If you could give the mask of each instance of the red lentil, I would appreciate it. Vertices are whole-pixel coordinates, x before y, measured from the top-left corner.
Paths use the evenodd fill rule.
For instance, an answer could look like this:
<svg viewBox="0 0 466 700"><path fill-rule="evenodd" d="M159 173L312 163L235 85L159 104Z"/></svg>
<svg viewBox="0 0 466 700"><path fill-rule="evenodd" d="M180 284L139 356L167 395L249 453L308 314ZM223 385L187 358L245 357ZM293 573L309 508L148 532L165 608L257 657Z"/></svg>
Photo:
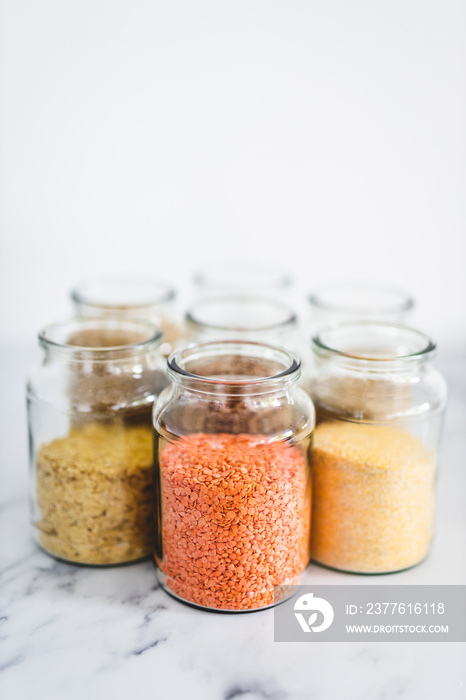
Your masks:
<svg viewBox="0 0 466 700"><path fill-rule="evenodd" d="M296 583L310 558L310 483L307 454L297 447L284 442L269 442L267 436L243 434L208 434L198 433L181 438L174 444L161 440L160 461L162 560L157 562L164 575L166 588L185 600L205 607L227 610L240 610L260 608L274 603L274 585Z"/></svg>

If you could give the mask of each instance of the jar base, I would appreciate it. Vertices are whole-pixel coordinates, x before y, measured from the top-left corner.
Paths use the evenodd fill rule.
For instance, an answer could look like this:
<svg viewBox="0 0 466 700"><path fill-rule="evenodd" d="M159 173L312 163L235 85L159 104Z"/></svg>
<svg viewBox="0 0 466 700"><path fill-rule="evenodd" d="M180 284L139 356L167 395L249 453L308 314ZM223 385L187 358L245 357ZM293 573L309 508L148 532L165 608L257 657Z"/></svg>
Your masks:
<svg viewBox="0 0 466 700"><path fill-rule="evenodd" d="M38 537L34 537L34 541L39 550L58 562L86 568L92 568L96 569L120 567L128 566L146 561L150 558L149 554L142 556L138 556L137 558L123 561L116 562L96 563L80 561L75 560L58 555L46 548L40 541Z"/></svg>
<svg viewBox="0 0 466 700"><path fill-rule="evenodd" d="M158 582L164 591L172 598L190 607L207 612L223 614L241 614L258 612L273 608L289 599L295 594L296 590L286 590L290 586L295 586L300 584L300 577L295 580L291 583L276 585L273 596L274 600L270 604L244 608L221 608L204 605L192 601L174 592L172 588L174 585L180 587L180 585L173 581L162 572L160 568L156 564L156 574Z"/></svg>
<svg viewBox="0 0 466 700"><path fill-rule="evenodd" d="M412 569L419 565L427 559L429 555L428 551L422 558L415 562L401 568L397 568L384 571L376 571L372 572L366 571L359 571L346 568L333 566L319 561L317 559L311 558L311 563L326 569L337 572L360 576L380 576L396 574Z"/></svg>

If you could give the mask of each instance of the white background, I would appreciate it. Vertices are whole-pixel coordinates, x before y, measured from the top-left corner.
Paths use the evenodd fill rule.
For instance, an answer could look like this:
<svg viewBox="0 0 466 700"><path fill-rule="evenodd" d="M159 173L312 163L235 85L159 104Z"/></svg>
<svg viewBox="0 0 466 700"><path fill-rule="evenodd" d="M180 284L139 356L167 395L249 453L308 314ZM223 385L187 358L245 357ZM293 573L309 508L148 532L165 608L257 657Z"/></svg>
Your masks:
<svg viewBox="0 0 466 700"><path fill-rule="evenodd" d="M186 289L192 271L203 261L227 256L278 261L296 275L302 295L319 282L343 278L382 279L404 285L419 301L418 325L445 345L459 346L465 338L466 261L466 4L461 0L320 1L298 0L146 0L2 0L0 20L1 186L1 326L8 341L33 343L39 327L68 313L67 290L83 277L112 271L154 273Z"/></svg>

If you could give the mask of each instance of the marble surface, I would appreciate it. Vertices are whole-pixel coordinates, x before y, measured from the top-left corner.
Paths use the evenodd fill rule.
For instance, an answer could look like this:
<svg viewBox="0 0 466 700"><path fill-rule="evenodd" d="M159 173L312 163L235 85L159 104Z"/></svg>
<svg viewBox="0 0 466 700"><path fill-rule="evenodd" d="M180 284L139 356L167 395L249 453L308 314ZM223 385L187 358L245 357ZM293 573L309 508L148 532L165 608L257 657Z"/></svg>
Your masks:
<svg viewBox="0 0 466 700"><path fill-rule="evenodd" d="M0 531L0 695L3 700L103 699L145 698L204 700L336 700L390 700L395 697L415 700L466 699L466 643L337 643L281 644L273 642L273 610L241 615L210 614L187 607L169 597L156 583L154 567L150 562L110 569L91 569L59 563L37 549L31 538L27 496L27 444L24 403L24 380L34 350L10 346L2 349ZM370 578L370 584L466 583L466 468L466 385L465 366L458 351L439 358L438 364L448 379L450 393L439 487L437 534L430 557L417 568L395 575ZM310 565L303 582L367 584L367 577L347 576Z"/></svg>

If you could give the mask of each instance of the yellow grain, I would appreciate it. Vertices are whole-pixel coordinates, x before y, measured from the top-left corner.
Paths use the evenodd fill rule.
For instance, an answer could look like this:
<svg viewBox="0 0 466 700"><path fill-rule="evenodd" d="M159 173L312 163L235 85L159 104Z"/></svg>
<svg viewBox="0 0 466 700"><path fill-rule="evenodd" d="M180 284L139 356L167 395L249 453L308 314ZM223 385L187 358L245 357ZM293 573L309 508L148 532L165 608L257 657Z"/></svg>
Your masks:
<svg viewBox="0 0 466 700"><path fill-rule="evenodd" d="M93 423L81 428L73 428L68 436L44 444L38 454L36 468L36 482L39 516L36 523L39 543L49 552L68 561L97 565L121 563L142 558L151 553L153 520L153 457L151 428L144 426L127 427L118 423L110 424Z"/></svg>
<svg viewBox="0 0 466 700"><path fill-rule="evenodd" d="M363 573L381 573L404 569L421 561L428 553L433 531L435 472L435 463L432 453L415 437L396 427L366 425L344 422L327 422L318 426L315 432L313 455L313 477L314 491L312 529L312 556L318 562L342 570Z"/></svg>

